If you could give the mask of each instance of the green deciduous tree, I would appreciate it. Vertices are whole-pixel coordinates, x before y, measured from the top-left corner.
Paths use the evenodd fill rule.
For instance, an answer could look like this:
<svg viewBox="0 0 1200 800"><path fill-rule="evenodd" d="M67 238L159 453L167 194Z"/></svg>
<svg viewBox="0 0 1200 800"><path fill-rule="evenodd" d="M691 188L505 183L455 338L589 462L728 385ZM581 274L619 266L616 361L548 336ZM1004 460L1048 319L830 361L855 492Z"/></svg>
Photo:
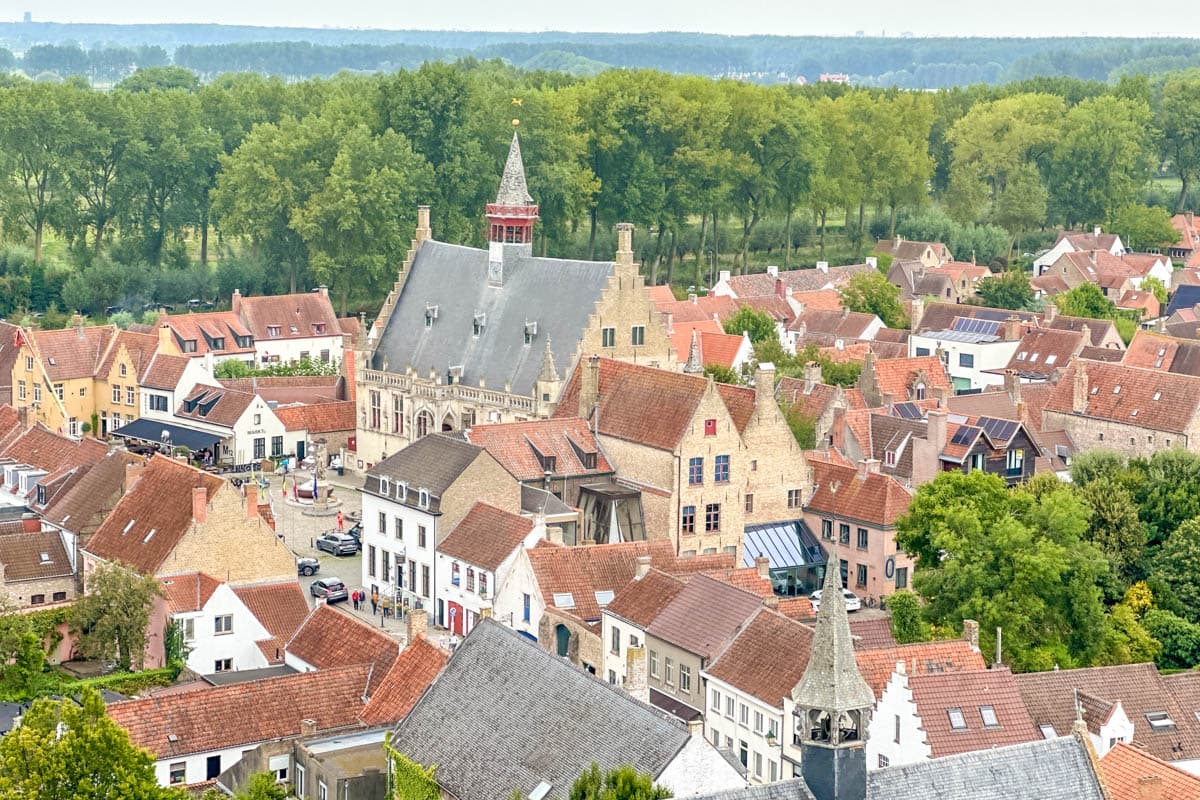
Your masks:
<svg viewBox="0 0 1200 800"><path fill-rule="evenodd" d="M903 644L926 641L930 638L930 628L923 618L920 598L910 590L900 590L887 597L887 607L890 613L891 630L896 641Z"/></svg>
<svg viewBox="0 0 1200 800"><path fill-rule="evenodd" d="M1082 283L1069 291L1055 296L1054 301L1061 314L1069 316L1102 319L1111 319L1117 315L1117 309L1115 303L1104 295L1099 287L1092 283Z"/></svg>
<svg viewBox="0 0 1200 800"><path fill-rule="evenodd" d="M1162 669L1190 669L1200 664L1200 626L1178 616L1170 611L1155 608L1146 612L1143 618L1144 627L1161 645L1161 651L1155 662Z"/></svg>
<svg viewBox="0 0 1200 800"><path fill-rule="evenodd" d="M1095 481L1082 486L1079 490L1080 497L1091 511L1087 535L1088 539L1100 548L1108 559L1115 573L1128 580L1134 577L1134 568L1142 558L1146 544L1145 526L1138 517L1138 509L1130 492L1122 485L1105 482Z"/></svg>
<svg viewBox="0 0 1200 800"><path fill-rule="evenodd" d="M570 800L665 800L672 797L671 791L654 784L653 775L639 773L633 766L626 765L601 773L598 766L594 763L573 782L568 796Z"/></svg>
<svg viewBox="0 0 1200 800"><path fill-rule="evenodd" d="M78 704L73 700L37 700L23 717L21 725L0 741L0 800L25 800L36 797L40 800L184 800L187 795L180 790L160 787L155 774L153 756L132 745L126 732L106 716L104 704L98 692L90 688L83 691Z"/></svg>
<svg viewBox="0 0 1200 800"><path fill-rule="evenodd" d="M1108 223L1107 229L1120 236L1124 245L1129 248L1141 251L1163 248L1178 241L1179 233L1171 223L1171 215L1162 207L1131 204L1117 209Z"/></svg>
<svg viewBox="0 0 1200 800"><path fill-rule="evenodd" d="M736 335L748 333L752 344L773 340L778 341L777 331L774 320L765 312L757 310L749 306L742 306L738 311L724 322L723 326L726 333Z"/></svg>
<svg viewBox="0 0 1200 800"><path fill-rule="evenodd" d="M908 327L908 319L899 298L899 289L893 285L882 275L876 272L856 273L841 290L843 303L851 311L876 314L887 327L896 328Z"/></svg>
<svg viewBox="0 0 1200 800"><path fill-rule="evenodd" d="M161 595L161 587L152 577L144 576L119 564L103 564L96 567L88 577L84 596L73 607L71 621L73 629L80 633L79 649L87 657L115 661L121 669L140 668L144 659L151 609L154 598Z"/></svg>
<svg viewBox="0 0 1200 800"><path fill-rule="evenodd" d="M1034 293L1030 284L1028 275L1021 269L1010 269L997 275L985 277L978 283L978 293L987 307L1020 310L1030 310L1035 302Z"/></svg>
<svg viewBox="0 0 1200 800"><path fill-rule="evenodd" d="M1162 135L1162 154L1180 177L1181 185L1175 209L1182 212L1193 182L1200 173L1200 74L1185 73L1169 77L1163 85L1161 99L1156 121Z"/></svg>
<svg viewBox="0 0 1200 800"><path fill-rule="evenodd" d="M1200 622L1200 519L1191 519L1183 523L1166 538L1154 560L1155 573L1168 584L1176 597L1189 612L1189 621Z"/></svg>

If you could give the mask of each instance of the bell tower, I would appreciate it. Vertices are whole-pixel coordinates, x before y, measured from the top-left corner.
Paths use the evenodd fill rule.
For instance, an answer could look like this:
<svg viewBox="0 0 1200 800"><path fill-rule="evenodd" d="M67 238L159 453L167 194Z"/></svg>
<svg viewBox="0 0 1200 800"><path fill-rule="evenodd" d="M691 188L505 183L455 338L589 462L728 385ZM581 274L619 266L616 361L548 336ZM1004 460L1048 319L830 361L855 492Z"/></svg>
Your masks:
<svg viewBox="0 0 1200 800"><path fill-rule="evenodd" d="M866 736L875 695L857 669L847 613L843 599L840 572L836 564L827 566L809 662L801 679L791 693L794 704L794 737L800 748L801 773L815 800L865 800L867 793Z"/></svg>
<svg viewBox="0 0 1200 800"><path fill-rule="evenodd" d="M489 222L489 243L532 245L533 225L538 218L538 208L528 191L518 136L515 130L495 202L486 205L486 217Z"/></svg>

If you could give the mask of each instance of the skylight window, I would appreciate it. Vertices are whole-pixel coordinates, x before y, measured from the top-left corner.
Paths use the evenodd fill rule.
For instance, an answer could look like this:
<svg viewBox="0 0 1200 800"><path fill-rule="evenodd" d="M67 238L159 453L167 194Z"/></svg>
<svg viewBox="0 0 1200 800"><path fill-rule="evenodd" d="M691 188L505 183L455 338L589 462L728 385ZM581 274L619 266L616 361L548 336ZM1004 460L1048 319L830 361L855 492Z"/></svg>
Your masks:
<svg viewBox="0 0 1200 800"><path fill-rule="evenodd" d="M1026 358L1026 353L1024 351L1017 353L1017 360L1020 361L1024 361Z"/></svg>
<svg viewBox="0 0 1200 800"><path fill-rule="evenodd" d="M1120 384L1113 387L1113 394L1116 395L1120 394L1121 388Z"/></svg>
<svg viewBox="0 0 1200 800"><path fill-rule="evenodd" d="M572 593L567 592L565 593L553 593L553 600L555 607L562 609L571 609L575 607L575 601Z"/></svg>
<svg viewBox="0 0 1200 800"><path fill-rule="evenodd" d="M1154 732L1163 732L1170 731L1175 729L1175 724L1168 713L1164 711L1155 711L1146 713L1146 718Z"/></svg>
<svg viewBox="0 0 1200 800"><path fill-rule="evenodd" d="M42 564L48 564L51 560L49 554L46 552L42 552L38 555L40 555L40 560Z"/></svg>
<svg viewBox="0 0 1200 800"><path fill-rule="evenodd" d="M131 519L124 528L122 532L123 534L127 534L135 524L135 520Z"/></svg>
<svg viewBox="0 0 1200 800"><path fill-rule="evenodd" d="M1135 417L1136 418L1139 412L1139 409L1135 409L1131 411L1131 417Z"/></svg>
<svg viewBox="0 0 1200 800"><path fill-rule="evenodd" d="M961 708L955 707L947 709L951 728L953 730L963 730L968 728Z"/></svg>
<svg viewBox="0 0 1200 800"><path fill-rule="evenodd" d="M985 727L991 728L1000 726L994 706L988 705L978 707Z"/></svg>
<svg viewBox="0 0 1200 800"><path fill-rule="evenodd" d="M1156 401L1160 400L1161 396L1161 392L1160 391L1156 391L1153 396L1152 400Z"/></svg>
<svg viewBox="0 0 1200 800"><path fill-rule="evenodd" d="M601 608L605 607L612 602L614 595L614 590L603 590L594 592L596 602Z"/></svg>
<svg viewBox="0 0 1200 800"><path fill-rule="evenodd" d="M152 528L146 535L143 540L144 544L149 542L156 532L156 529Z"/></svg>
<svg viewBox="0 0 1200 800"><path fill-rule="evenodd" d="M1090 394L1095 396L1098 392L1098 387L1093 387L1091 390Z"/></svg>
<svg viewBox="0 0 1200 800"><path fill-rule="evenodd" d="M1030 363L1032 363L1036 362L1040 354L1036 352L1031 355L1029 359Z"/></svg>
<svg viewBox="0 0 1200 800"><path fill-rule="evenodd" d="M1047 355L1044 361L1044 364L1051 365L1055 363L1057 359L1057 354L1051 354Z"/></svg>
<svg viewBox="0 0 1200 800"><path fill-rule="evenodd" d="M1044 739L1052 739L1057 737L1057 734L1053 726L1049 724L1040 724L1039 729Z"/></svg>

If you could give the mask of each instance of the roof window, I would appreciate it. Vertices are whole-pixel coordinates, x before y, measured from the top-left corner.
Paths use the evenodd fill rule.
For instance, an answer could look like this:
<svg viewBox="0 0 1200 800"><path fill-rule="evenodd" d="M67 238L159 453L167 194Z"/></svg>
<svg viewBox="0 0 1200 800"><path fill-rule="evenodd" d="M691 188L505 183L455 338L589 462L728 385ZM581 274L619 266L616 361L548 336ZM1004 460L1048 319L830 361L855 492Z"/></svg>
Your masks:
<svg viewBox="0 0 1200 800"><path fill-rule="evenodd" d="M1146 713L1146 718L1153 732L1165 732L1174 730L1176 726L1168 713L1164 711L1155 711Z"/></svg>
<svg viewBox="0 0 1200 800"><path fill-rule="evenodd" d="M571 609L575 607L575 601L572 593L568 592L563 593L553 593L553 602L556 608L565 609Z"/></svg>
<svg viewBox="0 0 1200 800"><path fill-rule="evenodd" d="M1044 364L1051 365L1055 363L1057 359L1057 354L1051 354L1047 355L1044 361Z"/></svg>
<svg viewBox="0 0 1200 800"><path fill-rule="evenodd" d="M1000 727L1000 725L994 706L988 705L978 707L985 727L991 728Z"/></svg>
<svg viewBox="0 0 1200 800"><path fill-rule="evenodd" d="M1156 401L1160 400L1161 396L1161 392L1160 391L1156 391L1153 396L1152 400Z"/></svg>
<svg viewBox="0 0 1200 800"><path fill-rule="evenodd" d="M51 560L48 552L42 552L39 554L40 558L40 562L43 564L50 564Z"/></svg>
<svg viewBox="0 0 1200 800"><path fill-rule="evenodd" d="M124 528L122 532L124 534L128 533L135 524L135 520L131 519Z"/></svg>
<svg viewBox="0 0 1200 800"><path fill-rule="evenodd" d="M1137 417L1139 412L1139 409L1135 409L1131 411L1131 417Z"/></svg>
<svg viewBox="0 0 1200 800"><path fill-rule="evenodd" d="M1044 739L1051 739L1057 737L1057 733L1053 726L1049 724L1042 724L1038 727Z"/></svg>
<svg viewBox="0 0 1200 800"><path fill-rule="evenodd" d="M1116 385L1113 389L1113 394L1116 395L1120 394L1121 387L1120 385Z"/></svg>
<svg viewBox="0 0 1200 800"><path fill-rule="evenodd" d="M963 712L960 707L947 708L950 724L952 730L966 730L967 726Z"/></svg>

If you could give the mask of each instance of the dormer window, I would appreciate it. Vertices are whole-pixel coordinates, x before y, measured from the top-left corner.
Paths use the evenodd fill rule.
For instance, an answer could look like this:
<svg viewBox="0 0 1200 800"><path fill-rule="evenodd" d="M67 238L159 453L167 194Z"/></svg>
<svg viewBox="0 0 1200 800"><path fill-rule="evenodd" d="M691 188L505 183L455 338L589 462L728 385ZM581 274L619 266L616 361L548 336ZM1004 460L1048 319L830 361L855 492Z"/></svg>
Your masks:
<svg viewBox="0 0 1200 800"><path fill-rule="evenodd" d="M439 308L437 304L427 304L425 312L425 328L431 328L434 320L438 318Z"/></svg>
<svg viewBox="0 0 1200 800"><path fill-rule="evenodd" d="M267 325L267 331L268 337L272 338L276 338L280 336L281 329L279 325Z"/></svg>
<svg viewBox="0 0 1200 800"><path fill-rule="evenodd" d="M890 467L895 467L897 462L897 452L890 449L885 452L885 464Z"/></svg>
<svg viewBox="0 0 1200 800"><path fill-rule="evenodd" d="M390 493L390 482L388 478L381 477L379 480L379 493L385 496Z"/></svg>
<svg viewBox="0 0 1200 800"><path fill-rule="evenodd" d="M224 337L216 337L212 339L211 349L218 350L225 350L225 341Z"/></svg>
<svg viewBox="0 0 1200 800"><path fill-rule="evenodd" d="M396 483L395 494L396 499L402 502L407 502L407 494L408 488L406 482L402 481Z"/></svg>
<svg viewBox="0 0 1200 800"><path fill-rule="evenodd" d="M1116 395L1120 394L1121 389L1120 385L1116 385L1113 389L1113 394Z"/></svg>
<svg viewBox="0 0 1200 800"><path fill-rule="evenodd" d="M182 352L187 353L193 353L197 352L197 340L193 339L187 339L182 342Z"/></svg>
<svg viewBox="0 0 1200 800"><path fill-rule="evenodd" d="M419 492L418 506L423 509L428 509L430 504L430 492L426 489L421 489Z"/></svg>
<svg viewBox="0 0 1200 800"><path fill-rule="evenodd" d="M326 332L326 324L323 322L319 322L315 323L312 323L312 331L314 335L324 335Z"/></svg>
<svg viewBox="0 0 1200 800"><path fill-rule="evenodd" d="M538 323L535 321L526 320L524 327L524 345L531 345L536 336Z"/></svg>
<svg viewBox="0 0 1200 800"><path fill-rule="evenodd" d="M926 387L924 383L918 383L915 387L915 399L920 400L926 399Z"/></svg>
<svg viewBox="0 0 1200 800"><path fill-rule="evenodd" d="M478 312L473 315L473 324L472 335L476 337L481 335L486 325L486 313Z"/></svg>

